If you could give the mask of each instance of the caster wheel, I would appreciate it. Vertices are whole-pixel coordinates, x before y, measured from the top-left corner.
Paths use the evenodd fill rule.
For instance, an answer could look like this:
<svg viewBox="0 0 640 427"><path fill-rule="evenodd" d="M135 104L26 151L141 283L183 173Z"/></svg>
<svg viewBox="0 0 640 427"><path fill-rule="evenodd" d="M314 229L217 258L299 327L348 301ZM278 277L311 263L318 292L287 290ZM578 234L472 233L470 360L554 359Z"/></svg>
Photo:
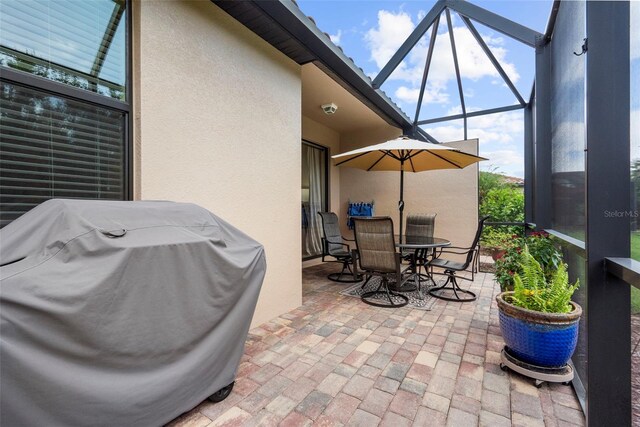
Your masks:
<svg viewBox="0 0 640 427"><path fill-rule="evenodd" d="M212 402L217 403L222 401L226 399L230 394L234 386L235 382L232 382L232 383L214 393L208 397L208 400Z"/></svg>
<svg viewBox="0 0 640 427"><path fill-rule="evenodd" d="M505 365L504 364L500 364L500 369L503 371L507 372L509 368Z"/></svg>
<svg viewBox="0 0 640 427"><path fill-rule="evenodd" d="M543 381L537 380L536 380L534 384L536 388L541 388L541 387L543 383Z"/></svg>

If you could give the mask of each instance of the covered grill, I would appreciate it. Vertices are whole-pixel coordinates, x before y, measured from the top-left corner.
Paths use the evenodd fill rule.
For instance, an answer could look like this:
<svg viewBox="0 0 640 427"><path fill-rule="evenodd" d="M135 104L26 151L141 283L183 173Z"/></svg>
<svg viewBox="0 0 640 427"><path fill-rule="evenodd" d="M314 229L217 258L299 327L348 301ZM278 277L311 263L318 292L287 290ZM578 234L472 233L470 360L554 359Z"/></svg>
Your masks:
<svg viewBox="0 0 640 427"><path fill-rule="evenodd" d="M161 425L190 409L234 381L266 269L264 250L260 244L208 211L196 205L160 201L128 202L65 200L49 200L0 230L0 415L0 424L4 426L33 425L59 426L82 425Z"/></svg>

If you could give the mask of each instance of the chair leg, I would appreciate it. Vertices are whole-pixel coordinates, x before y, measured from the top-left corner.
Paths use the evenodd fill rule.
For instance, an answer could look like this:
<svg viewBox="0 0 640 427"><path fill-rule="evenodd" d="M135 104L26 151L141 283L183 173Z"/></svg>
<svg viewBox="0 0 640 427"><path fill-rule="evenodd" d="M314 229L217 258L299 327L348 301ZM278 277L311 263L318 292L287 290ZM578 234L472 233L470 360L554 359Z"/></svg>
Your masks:
<svg viewBox="0 0 640 427"><path fill-rule="evenodd" d="M366 279L362 285L361 285L360 289L364 289L369 282L372 277L371 275L367 275Z"/></svg>
<svg viewBox="0 0 640 427"><path fill-rule="evenodd" d="M397 308L405 306L408 304L409 300L407 296L394 292L389 289L387 277L383 277L380 284L376 290L363 293L361 296L361 300L365 303L376 307L393 308ZM398 302L394 302L393 296L401 301ZM389 303L384 303L385 299L389 301Z"/></svg>
<svg viewBox="0 0 640 427"><path fill-rule="evenodd" d="M428 281L432 282L435 287L436 283L434 279L433 278L433 267L432 267L427 264L423 263L419 263L418 266L418 274L421 280L425 281L428 284L425 286L429 286ZM424 273L421 273L421 270L424 266Z"/></svg>
<svg viewBox="0 0 640 427"><path fill-rule="evenodd" d="M383 286L386 293L386 295L390 305L393 305L394 303L389 290L388 285L386 278L384 278L383 281Z"/></svg>
<svg viewBox="0 0 640 427"><path fill-rule="evenodd" d="M342 283L354 283L359 282L363 279L362 275L358 275L354 273L350 266L350 261L351 260L347 259L342 261L342 269L340 273L332 273L327 276L329 280Z"/></svg>
<svg viewBox="0 0 640 427"><path fill-rule="evenodd" d="M428 293L434 297L437 298L449 301L460 302L470 302L476 300L476 294L470 291L462 289L459 286L454 271L446 269L445 274L447 274L447 279L443 285L429 289ZM453 291L454 296L450 296L446 294L446 291ZM451 282L451 288L446 286Z"/></svg>

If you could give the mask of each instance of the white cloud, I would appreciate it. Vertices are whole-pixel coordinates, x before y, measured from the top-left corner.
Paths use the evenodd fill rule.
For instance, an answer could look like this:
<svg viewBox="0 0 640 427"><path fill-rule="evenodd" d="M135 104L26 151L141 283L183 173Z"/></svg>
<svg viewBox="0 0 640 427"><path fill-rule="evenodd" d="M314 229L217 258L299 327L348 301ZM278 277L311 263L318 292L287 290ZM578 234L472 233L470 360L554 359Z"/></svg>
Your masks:
<svg viewBox="0 0 640 427"><path fill-rule="evenodd" d="M490 130L473 128L468 128L468 138L477 138L481 141L488 142L496 142L502 144L508 144L514 142L514 138L511 134L502 132L498 132Z"/></svg>
<svg viewBox="0 0 640 427"><path fill-rule="evenodd" d="M523 140L524 121L522 112L508 112L468 118L468 130L467 134L468 138L478 138L482 146L492 145L496 144L505 145L513 143L521 144ZM457 120L427 128L425 130L442 142L462 139L463 135L463 124L462 120ZM448 110L446 115L453 115L461 113L461 108L458 106ZM469 108L469 111L478 110L475 108Z"/></svg>
<svg viewBox="0 0 640 427"><path fill-rule="evenodd" d="M496 167L500 170L503 169L514 170L514 166L521 168L524 163L524 158L522 154L514 150L495 150L497 151L483 152L482 156L490 159L482 164L485 168Z"/></svg>
<svg viewBox="0 0 640 427"><path fill-rule="evenodd" d="M497 142L508 143L513 141L513 135L522 134L524 129L524 120L522 111L510 112L474 117L468 119L468 125L469 129L475 129L487 131L498 135L493 141ZM472 112L474 109L470 109Z"/></svg>
<svg viewBox="0 0 640 427"><path fill-rule="evenodd" d="M329 36L331 40L334 44L339 45L340 43L341 38L342 34L342 30L338 30L336 34L333 34Z"/></svg>
<svg viewBox="0 0 640 427"><path fill-rule="evenodd" d="M484 129L468 127L467 137L471 139L478 138L481 145L483 146L491 143L508 144L514 142L513 136L509 134ZM459 140L463 139L464 136L463 125L443 125L430 128L426 128L426 131L440 141L445 142Z"/></svg>
<svg viewBox="0 0 640 427"><path fill-rule="evenodd" d="M445 104L449 102L449 94L433 87L427 86L423 96L423 103L432 103ZM419 96L420 88L411 88L404 86L400 86L394 93L395 97L403 102L415 104L417 103Z"/></svg>
<svg viewBox="0 0 640 427"><path fill-rule="evenodd" d="M415 26L409 14L401 11L396 14L385 10L379 10L378 17L377 28L372 28L367 31L365 35L365 40L371 52L371 57L380 69L384 66L410 34Z"/></svg>
<svg viewBox="0 0 640 427"><path fill-rule="evenodd" d="M405 86L401 86L394 93L395 97L404 102L411 103L416 103L419 97L419 88L409 88Z"/></svg>
<svg viewBox="0 0 640 427"><path fill-rule="evenodd" d="M448 116L460 114L462 113L462 107L460 106L456 106L451 108L446 112L445 116ZM470 111L472 110L467 110Z"/></svg>
<svg viewBox="0 0 640 427"><path fill-rule="evenodd" d="M403 11L396 12L379 10L377 26L368 30L365 34L364 39L369 50L371 59L379 69L383 67L412 32L416 25L410 15ZM454 33L461 76L476 81L484 77L492 77L502 84L499 74L471 33L463 26L454 24ZM448 31L439 31L434 48L427 86L428 102L446 104L449 100L446 90L447 82L456 79ZM417 96L414 90L420 87L428 49L428 37L423 37L403 61L389 77L389 80L397 80L405 83L404 89L396 91L404 97L399 99L406 102L416 102ZM512 81L516 82L520 77L514 64L507 61L507 50L503 47L504 41L501 37L490 37L483 34L483 38ZM447 26L443 20L438 28L443 29Z"/></svg>
<svg viewBox="0 0 640 427"><path fill-rule="evenodd" d="M464 135L462 126L454 125L444 125L425 128L427 132L441 142L446 142L455 141L463 139Z"/></svg>

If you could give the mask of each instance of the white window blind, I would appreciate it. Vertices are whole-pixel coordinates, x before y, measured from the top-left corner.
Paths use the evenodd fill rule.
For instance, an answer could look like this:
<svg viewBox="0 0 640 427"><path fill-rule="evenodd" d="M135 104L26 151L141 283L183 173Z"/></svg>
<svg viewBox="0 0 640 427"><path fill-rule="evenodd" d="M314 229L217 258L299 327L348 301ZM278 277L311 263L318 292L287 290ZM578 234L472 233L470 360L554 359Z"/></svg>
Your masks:
<svg viewBox="0 0 640 427"><path fill-rule="evenodd" d="M2 81L0 104L0 227L5 225L36 205L51 198L124 199L124 140L125 116L122 112L43 93L36 90L8 83Z"/></svg>

